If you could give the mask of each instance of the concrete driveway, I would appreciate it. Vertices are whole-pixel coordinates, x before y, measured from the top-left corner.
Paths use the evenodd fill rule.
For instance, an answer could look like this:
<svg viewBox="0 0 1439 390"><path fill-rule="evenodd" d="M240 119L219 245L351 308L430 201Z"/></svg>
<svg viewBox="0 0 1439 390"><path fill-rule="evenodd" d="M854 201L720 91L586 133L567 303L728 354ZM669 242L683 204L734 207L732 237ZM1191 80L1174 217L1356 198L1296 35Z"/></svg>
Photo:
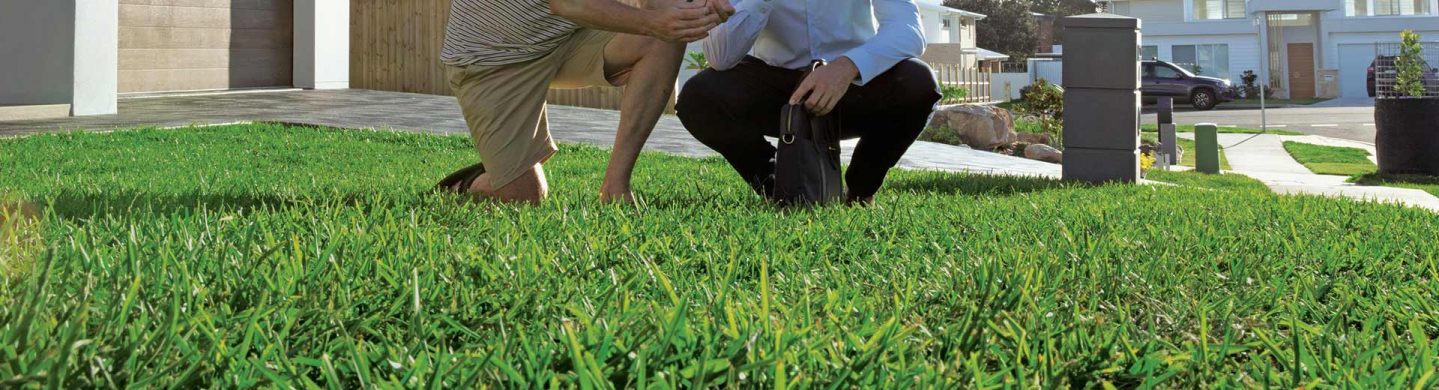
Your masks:
<svg viewBox="0 0 1439 390"><path fill-rule="evenodd" d="M1267 110L1268 123L1271 129L1293 131L1306 134L1324 136L1368 143L1373 143L1375 138L1373 99L1368 98L1360 99L1337 99L1313 105L1271 109ZM1213 123L1225 126L1232 126L1250 128L1260 128L1262 121L1261 109L1224 109L1220 108L1210 111L1178 110L1175 115L1176 122L1182 124ZM1150 109L1146 109L1141 123L1155 123L1157 119Z"/></svg>

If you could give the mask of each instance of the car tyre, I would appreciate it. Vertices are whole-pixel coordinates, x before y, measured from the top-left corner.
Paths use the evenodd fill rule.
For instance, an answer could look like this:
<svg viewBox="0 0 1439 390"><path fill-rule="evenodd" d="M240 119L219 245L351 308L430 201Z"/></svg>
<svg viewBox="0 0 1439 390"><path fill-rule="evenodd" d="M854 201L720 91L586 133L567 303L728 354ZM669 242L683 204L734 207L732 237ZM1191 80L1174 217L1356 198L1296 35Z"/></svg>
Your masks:
<svg viewBox="0 0 1439 390"><path fill-rule="evenodd" d="M1198 110L1205 111L1213 109L1218 103L1216 95L1211 91L1204 89L1200 89L1191 93L1191 103L1194 108Z"/></svg>

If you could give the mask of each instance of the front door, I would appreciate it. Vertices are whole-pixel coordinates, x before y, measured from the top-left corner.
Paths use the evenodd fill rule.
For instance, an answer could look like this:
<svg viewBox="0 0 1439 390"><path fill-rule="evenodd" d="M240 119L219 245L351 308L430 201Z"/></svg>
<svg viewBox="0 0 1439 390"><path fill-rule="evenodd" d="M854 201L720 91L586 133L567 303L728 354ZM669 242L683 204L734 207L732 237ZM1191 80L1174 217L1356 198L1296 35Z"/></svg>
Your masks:
<svg viewBox="0 0 1439 390"><path fill-rule="evenodd" d="M1288 45L1287 54L1289 69L1289 79L1290 99L1306 99L1315 97L1315 82L1314 49L1312 43L1293 43Z"/></svg>

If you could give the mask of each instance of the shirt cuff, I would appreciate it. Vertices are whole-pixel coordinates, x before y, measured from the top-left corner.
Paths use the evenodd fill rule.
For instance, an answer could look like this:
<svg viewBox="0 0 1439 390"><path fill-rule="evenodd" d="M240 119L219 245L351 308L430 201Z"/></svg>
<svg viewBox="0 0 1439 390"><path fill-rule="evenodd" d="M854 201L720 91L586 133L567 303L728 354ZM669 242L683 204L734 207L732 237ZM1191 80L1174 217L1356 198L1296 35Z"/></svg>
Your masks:
<svg viewBox="0 0 1439 390"><path fill-rule="evenodd" d="M747 11L751 13L766 15L770 13L773 9L773 0L752 0L750 1L745 1L736 6L736 13L744 12Z"/></svg>
<svg viewBox="0 0 1439 390"><path fill-rule="evenodd" d="M856 84L862 86L866 84L887 70L888 66L882 65L877 58L867 51L865 47L861 46L853 49L845 53L843 57L849 58L854 64L859 73L859 79Z"/></svg>

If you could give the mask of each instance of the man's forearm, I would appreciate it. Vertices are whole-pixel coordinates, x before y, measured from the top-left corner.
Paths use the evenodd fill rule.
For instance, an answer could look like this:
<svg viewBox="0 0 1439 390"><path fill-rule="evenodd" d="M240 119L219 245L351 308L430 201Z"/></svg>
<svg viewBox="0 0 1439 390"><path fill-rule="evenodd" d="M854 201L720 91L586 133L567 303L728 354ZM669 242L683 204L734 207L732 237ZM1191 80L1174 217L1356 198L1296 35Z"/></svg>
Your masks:
<svg viewBox="0 0 1439 390"><path fill-rule="evenodd" d="M648 10L635 7L625 4L617 0L550 0L551 11L556 15L569 20L584 27L601 30L640 35L651 35L652 31L648 28L650 19Z"/></svg>

